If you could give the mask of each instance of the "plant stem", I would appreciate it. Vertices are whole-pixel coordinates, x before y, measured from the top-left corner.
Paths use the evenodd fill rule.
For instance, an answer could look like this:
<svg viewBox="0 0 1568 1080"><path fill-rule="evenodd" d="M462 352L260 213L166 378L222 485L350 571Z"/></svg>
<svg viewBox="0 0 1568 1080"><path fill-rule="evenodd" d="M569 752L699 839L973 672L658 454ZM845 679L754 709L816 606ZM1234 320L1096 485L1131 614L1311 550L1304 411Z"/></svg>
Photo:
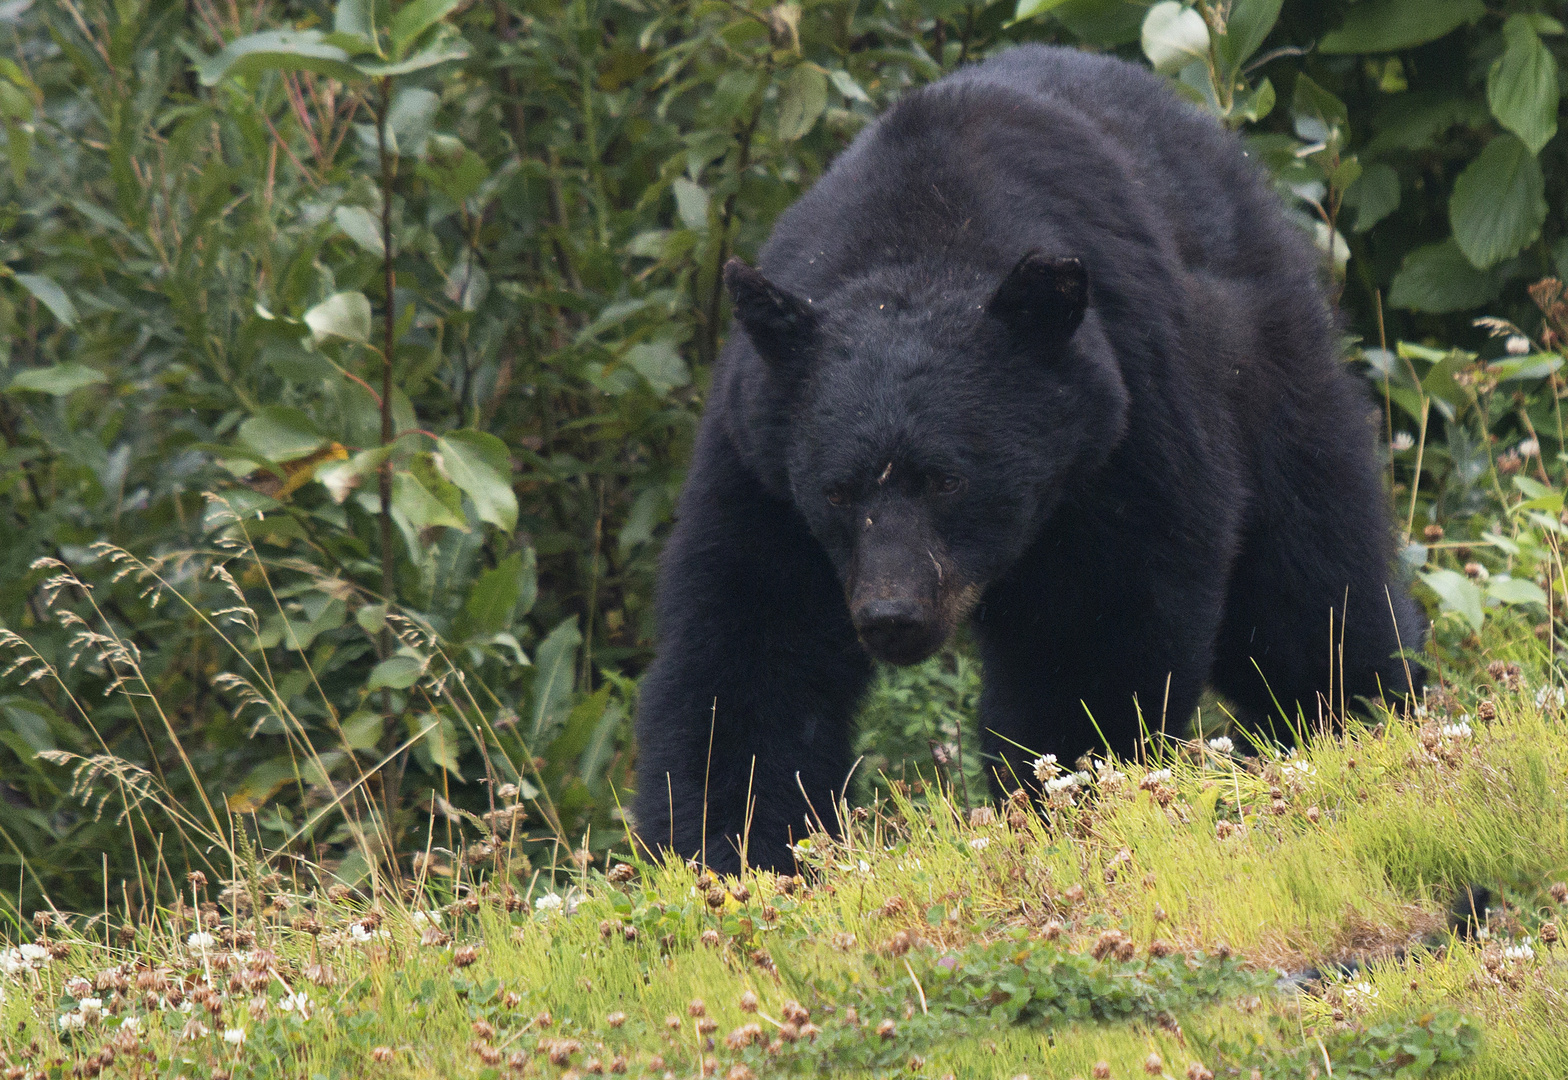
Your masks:
<svg viewBox="0 0 1568 1080"><path fill-rule="evenodd" d="M382 386L380 405L381 446L393 444L395 437L392 403L396 313L395 308L395 277L392 229L392 199L395 176L395 161L387 146L386 126L390 105L391 77L380 79L380 106L376 114L377 141L381 178L381 228L385 298ZM392 465L389 457L378 469L379 498L379 533L383 600L389 603L395 599L395 566L391 514L392 492ZM383 649L390 651L390 631L383 629Z"/></svg>

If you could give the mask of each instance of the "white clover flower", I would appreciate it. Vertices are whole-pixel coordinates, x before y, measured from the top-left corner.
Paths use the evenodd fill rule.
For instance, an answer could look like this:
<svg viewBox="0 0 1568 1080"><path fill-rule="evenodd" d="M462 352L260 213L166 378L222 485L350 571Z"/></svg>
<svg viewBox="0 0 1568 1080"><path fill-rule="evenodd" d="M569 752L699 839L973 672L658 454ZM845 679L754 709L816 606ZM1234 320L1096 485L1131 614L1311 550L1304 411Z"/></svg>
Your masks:
<svg viewBox="0 0 1568 1080"><path fill-rule="evenodd" d="M1378 990L1367 981L1359 981L1348 985L1345 989L1347 998L1364 1000L1368 1001L1376 999L1379 995Z"/></svg>
<svg viewBox="0 0 1568 1080"><path fill-rule="evenodd" d="M1412 435L1406 431L1399 431L1392 436L1391 447L1394 452L1401 453L1409 451L1414 447L1415 441Z"/></svg>
<svg viewBox="0 0 1568 1080"><path fill-rule="evenodd" d="M991 843L990 837L977 837L972 839L968 843L970 848L977 851L981 851L987 848Z"/></svg>
<svg viewBox="0 0 1568 1080"><path fill-rule="evenodd" d="M84 1018L90 1020L98 1018L102 1014L104 1005L103 1000L95 997L87 997L78 1001L77 1008Z"/></svg>
<svg viewBox="0 0 1568 1080"><path fill-rule="evenodd" d="M1542 687L1538 690L1535 698L1537 707L1542 709L1550 703L1559 709L1565 707L1565 691L1562 686L1555 687Z"/></svg>
<svg viewBox="0 0 1568 1080"><path fill-rule="evenodd" d="M1081 782L1077 774L1069 774L1046 781L1045 786L1047 791L1053 794L1073 789L1079 786Z"/></svg>
<svg viewBox="0 0 1568 1080"><path fill-rule="evenodd" d="M130 1015L122 1019L119 1026L122 1029L132 1033L140 1033L142 1021L140 1016Z"/></svg>
<svg viewBox="0 0 1568 1080"><path fill-rule="evenodd" d="M360 922L354 922L349 924L349 932L352 939L357 943L366 943L374 940L372 935Z"/></svg>
<svg viewBox="0 0 1568 1080"><path fill-rule="evenodd" d="M1504 344L1505 352L1511 356L1520 356L1528 354L1531 346L1528 338L1519 334L1512 334L1507 337Z"/></svg>
<svg viewBox="0 0 1568 1080"><path fill-rule="evenodd" d="M87 1018L74 1010L61 1015L58 1020L58 1025L62 1031L68 1032L82 1029L86 1027Z"/></svg>
<svg viewBox="0 0 1568 1080"><path fill-rule="evenodd" d="M1315 768L1307 762L1303 761L1288 761L1281 765L1281 770L1286 779L1294 778L1305 779L1315 773Z"/></svg>
<svg viewBox="0 0 1568 1080"><path fill-rule="evenodd" d="M1229 755L1233 753L1235 748L1233 740L1226 736L1220 736L1208 740L1207 744L1210 749L1217 753L1224 755Z"/></svg>
<svg viewBox="0 0 1568 1080"><path fill-rule="evenodd" d="M1468 715L1456 723L1444 724L1439 731L1444 738L1457 739L1466 739L1471 737L1473 733L1471 728L1467 721Z"/></svg>
<svg viewBox="0 0 1568 1080"><path fill-rule="evenodd" d="M561 910L565 904L561 895L551 892L536 898L534 904L536 911L545 912L552 912Z"/></svg>
<svg viewBox="0 0 1568 1080"><path fill-rule="evenodd" d="M187 940L187 945L194 950L203 951L213 948L217 943L215 936L205 931L198 931L190 935Z"/></svg>
<svg viewBox="0 0 1568 1080"><path fill-rule="evenodd" d="M1534 959L1535 954L1527 938L1518 945L1508 947L1503 950L1503 955L1506 960L1513 961Z"/></svg>
<svg viewBox="0 0 1568 1080"><path fill-rule="evenodd" d="M13 948L0 951L0 972L7 976L13 976L29 968L28 964L23 958L18 949Z"/></svg>
<svg viewBox="0 0 1568 1080"><path fill-rule="evenodd" d="M50 958L47 950L41 946L30 943L19 946L21 958L31 967L39 967L47 964Z"/></svg>
<svg viewBox="0 0 1568 1080"><path fill-rule="evenodd" d="M301 1019L308 1019L311 1007L309 996L302 992L293 992L282 997L277 1003L277 1007L284 1012L297 1012Z"/></svg>
<svg viewBox="0 0 1568 1080"><path fill-rule="evenodd" d="M242 1028L227 1028L222 1035L224 1042L237 1046L243 1046L246 1041L246 1031Z"/></svg>
<svg viewBox="0 0 1568 1080"><path fill-rule="evenodd" d="M428 927L439 926L442 918L441 912L437 910L418 911L413 914L412 920L415 926L422 929Z"/></svg>
<svg viewBox="0 0 1568 1080"><path fill-rule="evenodd" d="M1035 776L1040 783L1045 784L1062 770L1055 754L1045 754L1035 760L1031 766Z"/></svg>
<svg viewBox="0 0 1568 1080"><path fill-rule="evenodd" d="M1161 769L1149 772L1144 778L1145 782L1151 784L1164 782L1172 779L1172 770L1168 768Z"/></svg>
<svg viewBox="0 0 1568 1080"><path fill-rule="evenodd" d="M1529 438L1522 441L1517 447L1517 453L1522 458L1530 458L1538 455L1540 451L1540 445L1537 439L1533 438Z"/></svg>
<svg viewBox="0 0 1568 1080"><path fill-rule="evenodd" d="M858 860L857 869L862 873L869 874L871 871L871 865L864 859Z"/></svg>
<svg viewBox="0 0 1568 1080"><path fill-rule="evenodd" d="M199 1020L193 1019L186 1023L180 1035L182 1041L196 1041L205 1037L210 1033L210 1029Z"/></svg>

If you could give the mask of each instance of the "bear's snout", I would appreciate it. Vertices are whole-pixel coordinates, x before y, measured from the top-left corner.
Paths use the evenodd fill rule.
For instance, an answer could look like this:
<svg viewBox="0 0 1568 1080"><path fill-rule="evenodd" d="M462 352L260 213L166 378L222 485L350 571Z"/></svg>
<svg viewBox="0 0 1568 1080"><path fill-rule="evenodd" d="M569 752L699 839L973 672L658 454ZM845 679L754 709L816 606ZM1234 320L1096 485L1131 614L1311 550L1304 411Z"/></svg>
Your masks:
<svg viewBox="0 0 1568 1080"><path fill-rule="evenodd" d="M875 658L898 665L918 663L933 654L941 645L946 636L931 606L909 598L878 598L860 605L852 613L855 628L864 647Z"/></svg>

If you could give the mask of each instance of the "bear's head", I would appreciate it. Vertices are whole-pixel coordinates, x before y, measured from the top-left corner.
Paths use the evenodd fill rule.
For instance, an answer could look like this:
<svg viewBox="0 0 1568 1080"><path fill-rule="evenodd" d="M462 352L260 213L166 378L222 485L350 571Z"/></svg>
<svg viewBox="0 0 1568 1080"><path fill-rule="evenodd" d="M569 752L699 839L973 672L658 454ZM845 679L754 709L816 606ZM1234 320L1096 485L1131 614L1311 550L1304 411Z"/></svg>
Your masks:
<svg viewBox="0 0 1568 1080"><path fill-rule="evenodd" d="M1071 485L1080 482L1122 436L1128 397L1118 366L1090 306L1088 276L1079 261L1029 253L999 280L994 274L904 266L875 271L818 302L792 294L736 259L724 271L737 319L760 357L765 375L752 396L766 399L765 408L748 408L752 423L766 424L784 459L790 496L837 568L856 631L870 655L897 664L917 663L937 651L991 583L1003 577L1029 546Z"/></svg>

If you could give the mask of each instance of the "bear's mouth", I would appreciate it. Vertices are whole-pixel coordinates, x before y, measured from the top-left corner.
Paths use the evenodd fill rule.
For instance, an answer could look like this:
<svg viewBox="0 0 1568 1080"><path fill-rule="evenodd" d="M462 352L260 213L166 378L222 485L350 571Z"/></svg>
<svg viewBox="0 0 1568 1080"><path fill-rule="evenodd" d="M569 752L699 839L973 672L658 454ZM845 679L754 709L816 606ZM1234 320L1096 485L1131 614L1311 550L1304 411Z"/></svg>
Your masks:
<svg viewBox="0 0 1568 1080"><path fill-rule="evenodd" d="M934 601L884 595L852 607L855 628L861 645L872 658L898 666L919 664L937 653L979 600L982 591L978 583L954 583L952 587L935 589Z"/></svg>

